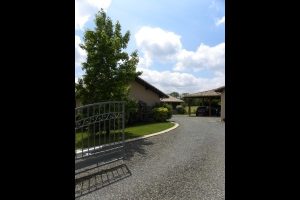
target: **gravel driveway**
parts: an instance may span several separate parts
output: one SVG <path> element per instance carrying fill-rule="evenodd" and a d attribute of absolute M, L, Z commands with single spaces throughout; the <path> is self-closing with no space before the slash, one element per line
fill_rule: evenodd
<path fill-rule="evenodd" d="M 208 117 L 192 117 L 176 115 L 171 120 L 179 123 L 179 127 L 167 133 L 126 144 L 126 157 L 123 169 L 127 170 L 130 175 L 125 178 L 102 187 L 88 194 L 81 196 L 80 199 L 160 199 L 199 199 L 204 200 L 209 199 L 214 200 L 225 199 L 225 124 L 220 122 L 220 118 Z"/>

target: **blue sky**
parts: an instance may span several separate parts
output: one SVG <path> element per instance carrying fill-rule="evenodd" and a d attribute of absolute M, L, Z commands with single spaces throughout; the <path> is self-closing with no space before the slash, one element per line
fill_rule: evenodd
<path fill-rule="evenodd" d="M 129 30 L 131 34 L 130 42 L 126 51 L 130 53 L 135 50 L 138 50 L 140 61 L 137 69 L 144 72 L 141 76 L 145 80 L 166 93 L 174 91 L 181 93 L 192 93 L 211 89 L 225 85 L 225 15 L 224 0 L 187 0 L 183 1 L 165 0 L 154 1 L 146 0 L 75 0 L 75 81 L 83 74 L 80 63 L 84 61 L 86 53 L 77 46 L 82 42 L 82 36 L 87 28 L 92 29 L 94 26 L 93 22 L 95 14 L 100 8 L 104 9 L 114 22 L 119 21 L 122 27 L 123 32 Z"/>

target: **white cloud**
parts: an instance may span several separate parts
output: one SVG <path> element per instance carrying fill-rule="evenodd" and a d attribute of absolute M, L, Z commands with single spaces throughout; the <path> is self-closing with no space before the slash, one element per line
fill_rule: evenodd
<path fill-rule="evenodd" d="M 81 63 L 85 61 L 86 61 L 86 57 L 87 55 L 86 51 L 80 48 L 79 46 L 80 42 L 81 44 L 82 42 L 79 36 L 75 35 L 75 82 L 77 82 L 77 80 L 79 77 L 80 79 L 83 74 L 83 72 L 81 68 Z"/>
<path fill-rule="evenodd" d="M 140 29 L 135 35 L 136 44 L 139 50 L 142 54 L 137 70 L 143 72 L 141 77 L 161 90 L 166 93 L 169 93 L 175 91 L 182 93 L 186 92 L 191 93 L 213 89 L 225 85 L 225 43 L 221 43 L 215 46 L 209 46 L 204 44 L 200 44 L 196 51 L 189 51 L 184 49 L 180 40 L 180 36 L 173 32 L 167 31 L 160 28 L 154 28 L 146 26 Z M 170 62 L 174 64 L 173 71 L 158 71 L 149 69 L 154 60 L 162 62 Z M 197 77 L 189 72 L 194 71 L 205 70 L 203 69 L 210 70 L 213 75 L 212 78 Z"/>
<path fill-rule="evenodd" d="M 94 14 L 102 8 L 103 8 L 106 12 L 109 7 L 111 3 L 111 0 L 75 0 L 75 30 L 82 30 L 87 22 L 90 20 L 91 20 L 91 15 Z"/>
<path fill-rule="evenodd" d="M 164 61 L 172 59 L 176 53 L 182 49 L 182 45 L 180 41 L 180 36 L 175 34 L 175 33 L 168 31 L 166 31 L 160 28 L 154 28 L 146 26 L 144 26 L 135 34 L 135 38 L 137 47 L 143 52 L 144 56 L 142 60 L 144 59 L 148 61 L 148 64 L 151 63 L 152 59 L 159 59 L 160 61 Z"/>
<path fill-rule="evenodd" d="M 175 91 L 181 93 L 193 93 L 213 89 L 225 85 L 225 74 L 220 72 L 213 74 L 216 75 L 212 78 L 199 78 L 189 73 L 185 73 L 166 71 L 159 71 L 142 68 L 138 68 L 139 71 L 143 71 L 142 78 L 162 91 L 168 93 Z"/>
<path fill-rule="evenodd" d="M 77 68 L 78 70 L 81 66 L 81 63 L 85 61 L 86 59 L 87 54 L 85 50 L 81 49 L 79 46 L 80 42 L 81 44 L 82 42 L 79 36 L 75 35 L 75 69 Z"/>
<path fill-rule="evenodd" d="M 225 24 L 225 16 L 221 17 L 223 18 L 217 20 L 215 24 L 217 25 L 215 26 L 218 26 L 222 24 Z"/>
<path fill-rule="evenodd" d="M 225 44 L 224 42 L 212 47 L 204 44 L 200 44 L 200 45 L 195 52 L 193 51 L 188 51 L 184 49 L 178 53 L 177 58 L 177 62 L 175 66 L 174 70 L 179 71 L 191 70 L 197 71 L 205 69 L 220 70 L 224 69 L 225 65 Z"/>
<path fill-rule="evenodd" d="M 150 56 L 148 54 L 144 54 L 144 55 L 143 57 L 139 56 L 139 60 L 138 67 L 147 68 L 152 64 L 152 60 Z"/>
<path fill-rule="evenodd" d="M 189 51 L 183 48 L 180 40 L 180 36 L 172 32 L 164 30 L 160 28 L 155 28 L 144 26 L 135 34 L 135 38 L 138 49 L 142 52 L 140 59 L 139 67 L 149 68 L 155 59 L 156 60 L 162 62 L 171 62 L 174 66 L 174 71 L 197 71 L 205 69 L 219 70 L 224 71 L 225 61 L 225 43 L 221 43 L 215 46 L 210 47 L 210 46 L 201 43 L 196 51 Z"/>
<path fill-rule="evenodd" d="M 84 4 L 82 5 L 81 6 L 82 2 L 78 0 L 75 0 L 75 30 L 78 29 L 83 29 L 83 27 L 88 20 L 90 16 L 85 10 L 84 8 L 83 10 Z"/>

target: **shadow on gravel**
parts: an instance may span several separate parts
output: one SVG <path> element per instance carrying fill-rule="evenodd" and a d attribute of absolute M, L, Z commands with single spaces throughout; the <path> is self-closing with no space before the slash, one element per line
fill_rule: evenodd
<path fill-rule="evenodd" d="M 137 153 L 144 155 L 148 154 L 147 153 L 144 147 L 150 145 L 154 144 L 153 143 L 146 139 L 140 139 L 142 140 L 132 141 L 134 142 L 129 142 L 125 144 L 125 160 L 130 161 L 133 156 Z"/>
<path fill-rule="evenodd" d="M 76 174 L 75 179 L 75 198 L 78 198 L 83 196 L 100 189 L 114 183 L 119 181 L 127 177 L 131 176 L 131 173 L 127 166 L 121 160 L 121 164 L 120 162 L 111 163 L 107 165 L 103 165 L 92 168 Z"/>
<path fill-rule="evenodd" d="M 88 158 L 81 161 L 75 161 L 75 198 L 78 198 L 100 189 L 123 179 L 132 175 L 132 173 L 124 162 L 125 160 L 129 161 L 137 153 L 143 155 L 147 154 L 145 147 L 146 146 L 154 144 L 146 139 L 142 139 L 136 141 L 125 143 L 125 156 L 123 155 L 124 151 L 117 151 L 104 156 L 92 156 Z"/>
<path fill-rule="evenodd" d="M 142 139 L 136 141 L 125 143 L 125 157 L 122 156 L 122 152 L 117 152 L 104 156 L 94 156 L 79 162 L 75 162 L 75 198 L 78 198 L 100 189 L 107 186 L 111 184 L 119 181 L 132 175 L 132 173 L 124 162 L 125 160 L 129 161 L 136 153 L 146 155 L 147 153 L 145 149 L 145 146 L 154 144 L 146 139 Z"/>

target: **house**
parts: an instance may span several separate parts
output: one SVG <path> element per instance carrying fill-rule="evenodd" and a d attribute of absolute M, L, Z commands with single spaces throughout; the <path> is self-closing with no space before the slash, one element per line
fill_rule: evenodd
<path fill-rule="evenodd" d="M 152 107 L 156 104 L 157 104 L 161 103 L 160 99 L 162 98 L 166 98 L 169 96 L 164 93 L 149 83 L 139 77 L 137 77 L 134 81 L 130 83 L 129 98 L 138 102 L 138 112 L 130 116 L 130 123 L 133 123 L 139 121 L 151 121 L 152 119 Z"/>
<path fill-rule="evenodd" d="M 138 102 L 144 104 L 148 107 L 152 107 L 153 106 L 157 103 L 158 103 L 162 102 L 159 100 L 162 98 L 168 98 L 168 95 L 164 93 L 149 83 L 139 77 L 135 77 L 137 78 L 132 82 L 130 84 L 129 98 Z M 75 99 L 75 101 L 76 107 L 77 107 L 82 105 L 80 101 L 77 99 Z"/>
<path fill-rule="evenodd" d="M 168 98 L 163 98 L 162 97 L 161 102 L 164 103 L 171 105 L 173 109 L 173 113 L 177 112 L 176 111 L 176 106 L 179 105 L 184 102 L 184 101 L 169 95 L 168 94 Z"/>
<path fill-rule="evenodd" d="M 162 98 L 166 98 L 170 97 L 149 83 L 139 77 L 137 77 L 134 81 L 130 83 L 130 87 L 129 98 L 136 100 L 136 101 L 145 103 L 148 106 L 153 106 L 157 103 L 160 103 Z"/>
<path fill-rule="evenodd" d="M 224 121 L 225 121 L 225 86 L 215 89 L 215 92 L 217 92 L 221 93 L 221 120 Z"/>

